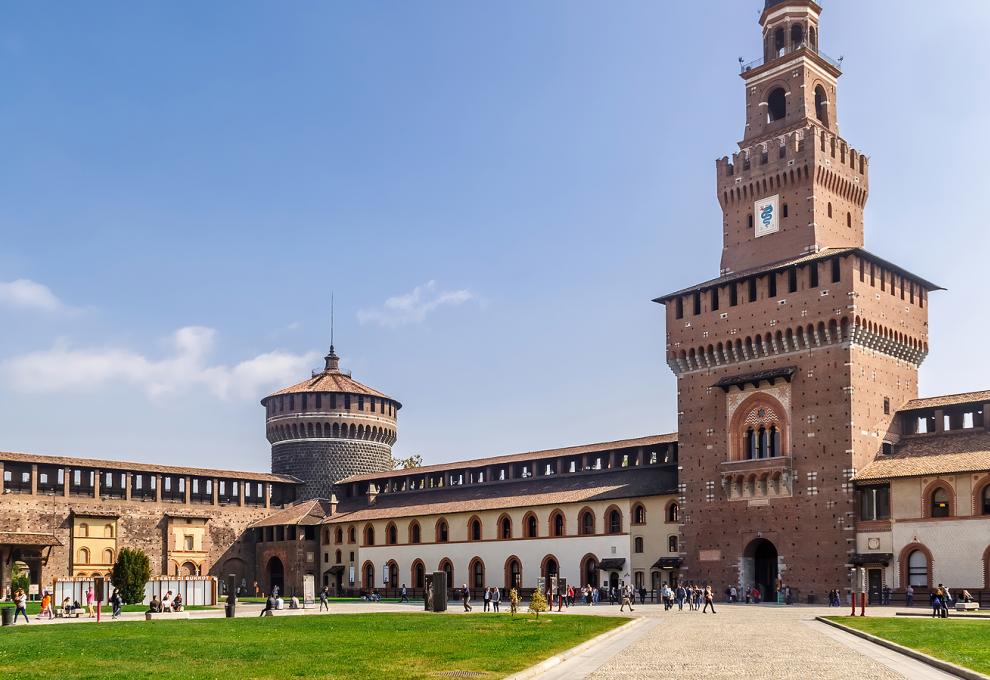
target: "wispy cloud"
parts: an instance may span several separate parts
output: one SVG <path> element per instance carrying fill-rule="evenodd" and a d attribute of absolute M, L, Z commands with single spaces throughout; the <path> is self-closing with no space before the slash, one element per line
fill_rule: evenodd
<path fill-rule="evenodd" d="M 17 356 L 0 363 L 0 378 L 15 390 L 28 393 L 93 392 L 112 385 L 132 386 L 153 397 L 195 389 L 204 389 L 221 399 L 257 398 L 264 389 L 289 383 L 306 375 L 309 368 L 319 357 L 318 353 L 295 354 L 278 351 L 269 352 L 233 365 L 210 364 L 209 357 L 215 345 L 216 331 L 210 328 L 190 326 L 177 330 L 166 341 L 169 351 L 166 357 L 155 359 L 126 348 L 72 348 L 67 341 L 59 341 L 50 349 Z"/>
<path fill-rule="evenodd" d="M 0 281 L 0 306 L 13 308 L 39 310 L 50 312 L 65 311 L 67 308 L 47 286 L 28 279 L 18 279 L 13 281 L 6 282 Z"/>
<path fill-rule="evenodd" d="M 361 324 L 373 323 L 388 327 L 395 327 L 406 324 L 423 322 L 430 313 L 443 306 L 457 306 L 475 299 L 475 295 L 466 289 L 447 291 L 439 290 L 436 282 L 431 280 L 407 293 L 386 299 L 382 307 L 358 310 L 358 319 Z"/>

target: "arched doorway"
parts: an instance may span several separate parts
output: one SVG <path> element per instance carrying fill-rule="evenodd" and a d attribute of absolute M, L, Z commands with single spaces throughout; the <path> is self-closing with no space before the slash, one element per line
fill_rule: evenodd
<path fill-rule="evenodd" d="M 278 587 L 280 593 L 284 592 L 284 568 L 281 560 L 277 557 L 272 557 L 269 561 L 266 570 L 268 577 L 269 592 L 273 591 L 275 587 Z"/>
<path fill-rule="evenodd" d="M 761 538 L 753 541 L 748 545 L 744 553 L 744 577 L 745 581 L 742 585 L 744 589 L 756 585 L 761 593 L 761 601 L 775 600 L 778 575 L 778 552 L 775 545 L 771 541 Z"/>

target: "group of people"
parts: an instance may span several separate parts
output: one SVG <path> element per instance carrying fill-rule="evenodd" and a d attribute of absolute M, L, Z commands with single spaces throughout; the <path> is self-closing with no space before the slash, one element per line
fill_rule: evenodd
<path fill-rule="evenodd" d="M 686 603 L 690 611 L 701 611 L 706 614 L 710 607 L 712 613 L 716 613 L 714 605 L 714 592 L 711 585 L 702 586 L 690 582 L 686 584 L 679 584 L 675 589 L 666 584 L 662 586 L 660 595 L 665 611 L 669 611 L 676 605 L 680 612 Z M 734 601 L 731 595 L 726 596 L 730 598 L 729 602 Z"/>
<path fill-rule="evenodd" d="M 173 595 L 172 591 L 167 591 L 165 595 L 160 599 L 154 594 L 149 605 L 149 612 L 155 613 L 176 612 L 182 611 L 184 604 L 180 592 Z M 116 590 L 113 594 L 117 595 Z M 114 600 L 112 596 L 111 602 Z"/>

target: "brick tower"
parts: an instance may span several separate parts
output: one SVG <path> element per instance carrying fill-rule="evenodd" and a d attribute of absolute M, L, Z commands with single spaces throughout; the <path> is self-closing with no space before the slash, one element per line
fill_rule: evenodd
<path fill-rule="evenodd" d="M 298 499 L 329 498 L 336 482 L 350 475 L 391 470 L 391 447 L 397 436 L 396 416 L 401 403 L 352 379 L 350 373 L 339 369 L 339 359 L 332 344 L 322 372 L 314 372 L 310 379 L 279 391 L 261 400 L 266 409 L 267 437 L 272 446 L 272 473 L 296 476 L 305 483 L 298 490 Z"/>
<path fill-rule="evenodd" d="M 764 57 L 742 67 L 746 98 L 746 125 L 739 152 L 716 162 L 718 197 L 724 213 L 720 277 L 657 299 L 666 306 L 668 364 L 678 379 L 683 579 L 726 585 L 759 586 L 771 597 L 780 583 L 796 588 L 800 597 L 848 585 L 848 566 L 855 558 L 852 474 L 881 453 L 896 408 L 917 395 L 917 369 L 927 353 L 927 299 L 936 286 L 863 250 L 863 212 L 868 193 L 868 160 L 839 137 L 835 99 L 841 65 L 819 51 L 819 6 L 810 0 L 767 0 L 761 19 Z"/>

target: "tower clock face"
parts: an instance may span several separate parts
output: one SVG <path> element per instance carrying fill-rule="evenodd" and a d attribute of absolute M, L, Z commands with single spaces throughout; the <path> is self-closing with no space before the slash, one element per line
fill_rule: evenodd
<path fill-rule="evenodd" d="M 754 206 L 754 215 L 755 237 L 759 238 L 779 231 L 779 195 L 774 195 L 757 201 Z"/>

